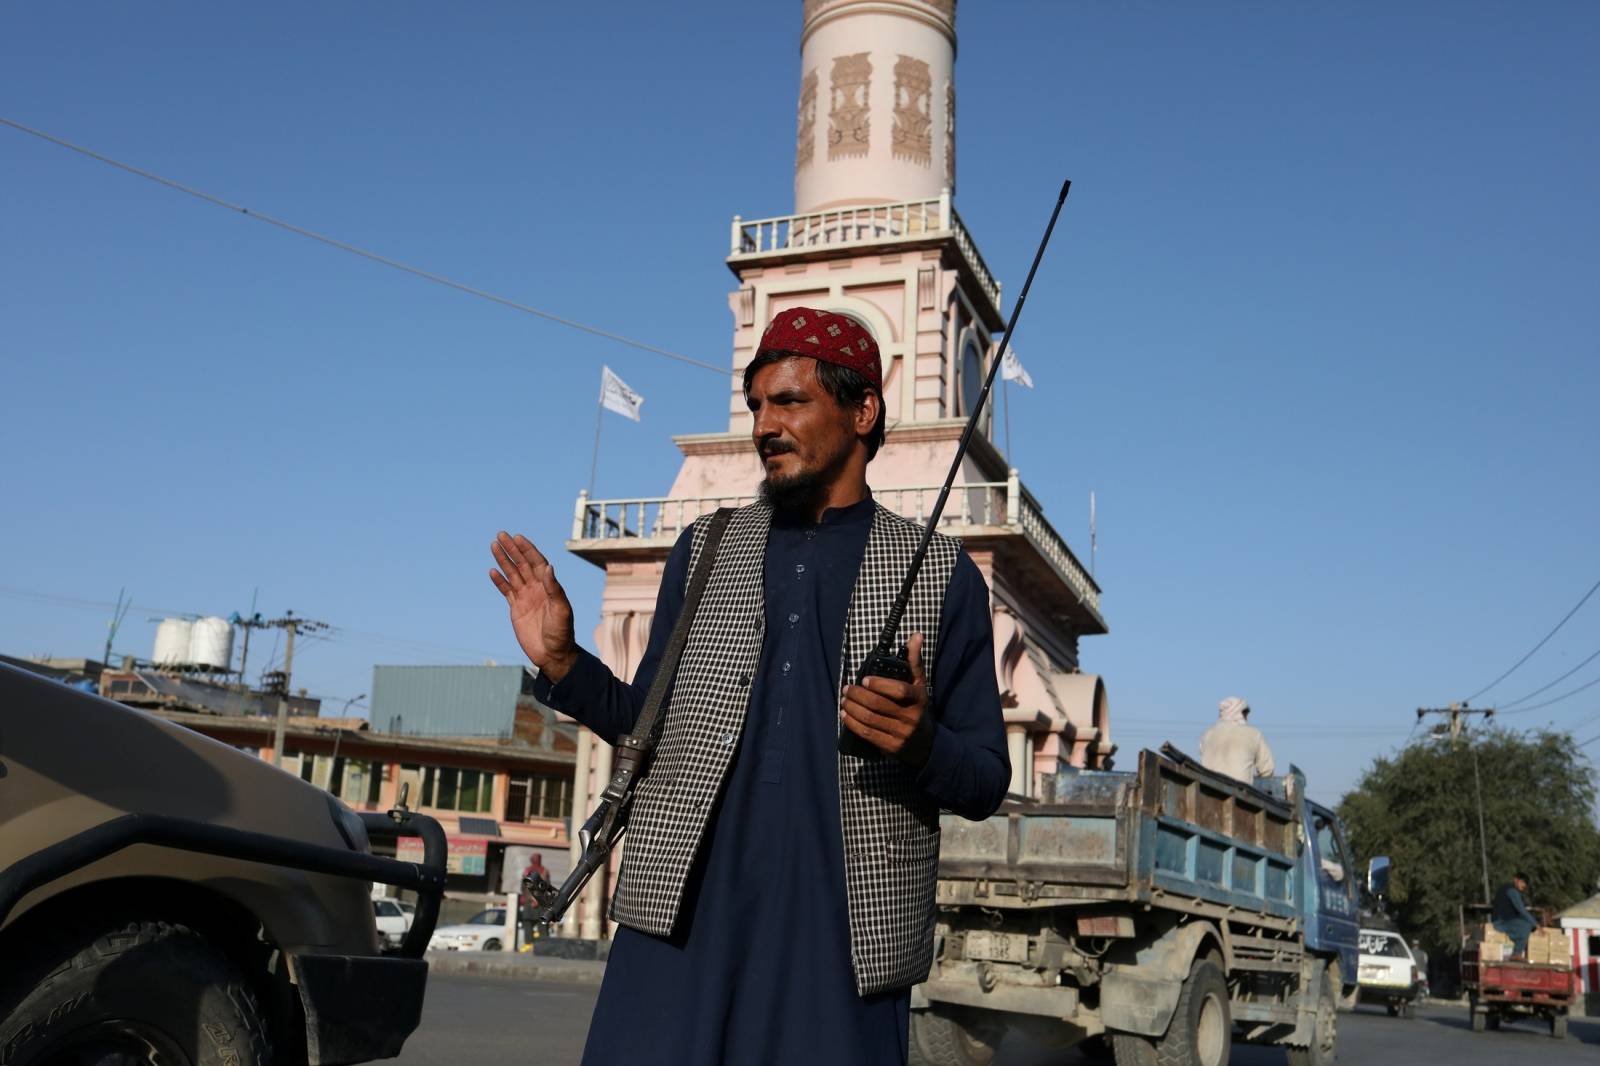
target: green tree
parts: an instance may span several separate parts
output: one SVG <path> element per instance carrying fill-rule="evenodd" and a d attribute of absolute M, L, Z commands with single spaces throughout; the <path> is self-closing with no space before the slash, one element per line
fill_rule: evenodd
<path fill-rule="evenodd" d="M 1563 908 L 1591 895 L 1600 871 L 1600 833 L 1592 817 L 1596 794 L 1591 767 L 1569 734 L 1546 732 L 1517 733 L 1495 728 L 1454 742 L 1444 737 L 1410 745 L 1392 756 L 1377 759 L 1338 807 L 1363 870 L 1369 858 L 1385 854 L 1393 860 L 1389 908 L 1406 934 L 1420 937 L 1429 950 L 1454 953 L 1460 948 L 1459 909 L 1464 902 L 1483 902 L 1483 878 L 1473 760 L 1482 784 L 1483 812 L 1491 894 L 1520 870 L 1531 879 L 1531 905 Z"/>

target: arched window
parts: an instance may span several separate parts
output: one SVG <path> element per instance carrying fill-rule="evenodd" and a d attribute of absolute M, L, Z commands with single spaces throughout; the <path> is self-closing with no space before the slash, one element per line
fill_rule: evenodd
<path fill-rule="evenodd" d="M 962 352 L 958 374 L 958 383 L 960 403 L 959 415 L 968 417 L 976 406 L 983 383 L 984 368 L 982 355 L 975 340 L 969 338 Z"/>
<path fill-rule="evenodd" d="M 987 369 L 984 352 L 976 336 L 969 336 L 964 345 L 958 362 L 956 387 L 959 409 L 956 413 L 962 417 L 969 417 L 977 405 L 983 386 Z M 988 438 L 993 424 L 993 402 L 986 407 L 977 430 Z"/>

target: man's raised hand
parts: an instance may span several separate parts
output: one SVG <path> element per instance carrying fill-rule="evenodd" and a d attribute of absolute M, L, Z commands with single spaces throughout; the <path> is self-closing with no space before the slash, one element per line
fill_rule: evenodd
<path fill-rule="evenodd" d="M 577 657 L 571 604 L 554 574 L 553 566 L 526 537 L 520 534 L 513 536 L 501 531 L 491 545 L 491 551 L 498 567 L 489 570 L 489 577 L 497 589 L 506 599 L 514 632 L 526 655 L 551 682 L 559 682 L 571 668 Z"/>

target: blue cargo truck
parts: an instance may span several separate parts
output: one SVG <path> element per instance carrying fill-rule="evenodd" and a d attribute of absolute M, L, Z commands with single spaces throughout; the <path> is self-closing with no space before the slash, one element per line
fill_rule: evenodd
<path fill-rule="evenodd" d="M 1088 1040 L 1122 1066 L 1226 1066 L 1233 1042 L 1284 1046 L 1292 1066 L 1325 1066 L 1336 1057 L 1338 1006 L 1353 995 L 1358 971 L 1358 884 L 1342 829 L 1334 813 L 1308 800 L 1300 771 L 1248 785 L 1205 769 L 1170 746 L 1140 753 L 1137 772 L 1066 771 L 1047 783 L 1044 797 L 1009 802 L 984 822 L 944 819 L 933 971 L 913 992 L 912 1045 L 914 1060 L 932 1066 L 983 1066 L 1009 1029 L 1062 1048 Z"/>

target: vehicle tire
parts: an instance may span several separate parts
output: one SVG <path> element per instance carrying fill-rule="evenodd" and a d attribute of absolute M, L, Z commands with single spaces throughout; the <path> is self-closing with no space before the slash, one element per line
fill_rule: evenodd
<path fill-rule="evenodd" d="M 8 959 L 5 990 L 0 992 L 0 1043 L 8 1066 L 38 1066 L 66 1062 L 168 1062 L 193 1066 L 269 1066 L 273 1059 L 272 1034 L 254 990 L 237 965 L 203 937 L 185 926 L 155 921 L 128 921 L 109 928 L 71 930 L 53 937 L 23 959 Z"/>
<path fill-rule="evenodd" d="M 988 1066 L 993 1060 L 1004 1031 L 1002 1026 L 979 1019 L 968 1013 L 953 1014 L 938 1010 L 930 1009 L 912 1012 L 910 1023 L 910 1039 L 913 1062 L 925 1066 Z"/>
<path fill-rule="evenodd" d="M 1338 1035 L 1337 1031 L 1339 998 L 1337 969 L 1331 967 L 1324 974 L 1322 986 L 1319 990 L 1318 1019 L 1312 1045 L 1306 1048 L 1286 1048 L 1289 1066 L 1332 1066 L 1336 1059 Z"/>
<path fill-rule="evenodd" d="M 1156 1040 L 1125 1034 L 1114 1034 L 1113 1045 L 1117 1066 L 1227 1066 L 1231 1051 L 1232 1028 L 1227 987 L 1220 966 L 1209 959 L 1199 959 L 1192 965 L 1165 1035 Z"/>
<path fill-rule="evenodd" d="M 484 942 L 482 949 L 484 951 L 500 951 L 502 946 L 501 941 L 496 938 L 492 938 Z"/>
<path fill-rule="evenodd" d="M 1113 1060 L 1114 1053 L 1109 1035 L 1103 1034 L 1088 1038 L 1078 1043 L 1076 1047 L 1082 1057 L 1092 1061 L 1100 1061 L 1109 1062 Z"/>
<path fill-rule="evenodd" d="M 1469 1021 L 1471 1030 L 1476 1033 L 1485 1031 L 1487 1018 L 1485 1011 L 1480 1010 L 1476 994 L 1469 994 Z"/>
<path fill-rule="evenodd" d="M 1550 1034 L 1554 1039 L 1563 1040 L 1567 1037 L 1567 1014 L 1555 1014 L 1550 1020 Z"/>

